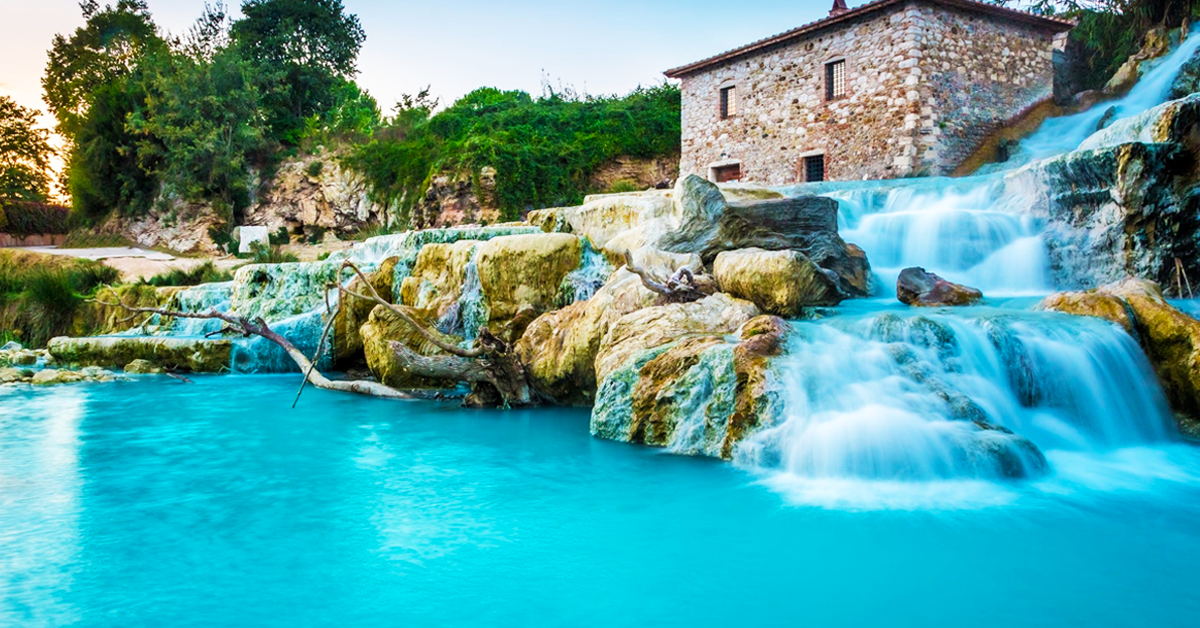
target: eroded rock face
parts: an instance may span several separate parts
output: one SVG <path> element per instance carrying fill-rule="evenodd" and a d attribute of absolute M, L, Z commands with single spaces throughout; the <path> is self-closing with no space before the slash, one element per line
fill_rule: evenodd
<path fill-rule="evenodd" d="M 535 315 L 555 309 L 562 283 L 568 274 L 579 266 L 582 259 L 583 247 L 578 236 L 563 234 L 535 234 L 497 237 L 480 244 L 476 258 L 478 277 L 487 306 L 489 327 L 502 327 L 514 320 L 524 310 L 531 310 Z M 509 331 L 515 332 L 513 340 L 520 337 L 522 328 Z M 533 321 L 531 317 L 525 324 Z"/>
<path fill-rule="evenodd" d="M 838 287 L 836 275 L 824 271 L 803 254 L 796 250 L 768 251 L 757 248 L 721 252 L 714 261 L 713 268 L 718 287 L 730 295 L 751 301 L 766 313 L 791 318 L 800 317 L 805 307 L 837 305 L 845 296 Z"/>
<path fill-rule="evenodd" d="M 301 232 L 313 226 L 342 233 L 353 232 L 370 223 L 385 223 L 388 208 L 371 200 L 367 184 L 360 175 L 342 167 L 340 154 L 320 148 L 316 153 L 287 159 L 280 165 L 259 202 L 246 210 L 244 224 L 267 227 L 271 232 L 283 227 L 294 232 Z"/>
<path fill-rule="evenodd" d="M 1139 341 L 1156 372 L 1172 409 L 1180 415 L 1180 429 L 1193 436 L 1200 436 L 1200 322 L 1166 302 L 1159 286 L 1147 280 L 1127 279 L 1086 293 L 1060 293 L 1046 298 L 1039 306 L 1044 309 L 1102 318 L 1121 325 Z"/>
<path fill-rule="evenodd" d="M 452 243 L 441 243 L 427 244 L 422 248 L 410 275 L 403 279 L 400 288 L 400 302 L 407 306 L 430 312 L 439 323 L 438 328 L 449 334 L 461 330 L 459 306 L 467 279 L 467 267 L 474 258 L 480 243 L 473 241 L 459 241 Z"/>
<path fill-rule="evenodd" d="M 722 252 L 754 247 L 769 250 L 797 250 L 821 267 L 833 271 L 838 277 L 839 288 L 849 296 L 866 296 L 869 292 L 869 265 L 861 249 L 852 248 L 837 233 L 837 202 L 829 198 L 813 196 L 729 202 L 716 185 L 693 175 L 681 180 L 675 192 L 677 226 L 658 235 L 648 234 L 647 244 L 670 252 L 699 254 L 707 263 Z"/>
<path fill-rule="evenodd" d="M 501 213 L 495 202 L 496 169 L 484 166 L 476 178 L 469 173 L 444 172 L 432 177 L 424 197 L 414 207 L 411 218 L 412 226 L 418 229 L 442 227 L 464 224 L 494 224 L 500 221 Z"/>
<path fill-rule="evenodd" d="M 614 323 L 626 314 L 651 306 L 659 297 L 644 287 L 637 276 L 622 267 L 589 301 L 577 302 L 557 311 L 544 314 L 532 322 L 515 346 L 515 351 L 527 369 L 527 373 L 535 390 L 559 404 L 589 406 L 593 403 L 597 386 L 595 363 L 602 339 Z"/>
<path fill-rule="evenodd" d="M 199 373 L 221 373 L 229 370 L 233 345 L 231 340 L 223 339 L 204 339 L 169 337 L 111 337 L 73 338 L 60 337 L 52 339 L 48 345 L 48 350 L 58 363 L 73 366 L 96 366 L 108 368 L 121 368 L 136 360 L 144 360 L 162 368 L 173 370 L 184 370 Z"/>
<path fill-rule="evenodd" d="M 777 396 L 771 359 L 780 354 L 786 323 L 775 317 L 761 316 L 744 322 L 738 331 L 738 340 L 730 341 L 721 333 L 700 333 L 683 336 L 657 346 L 649 347 L 628 356 L 628 360 L 607 375 L 601 383 L 591 422 L 592 434 L 603 438 L 666 447 L 675 453 L 731 458 L 738 442 L 762 427 L 771 425 L 782 416 L 782 400 Z"/>
<path fill-rule="evenodd" d="M 897 296 L 900 301 L 911 306 L 962 306 L 975 304 L 982 299 L 982 294 L 979 290 L 948 281 L 933 273 L 917 267 L 904 269 L 897 280 Z"/>
<path fill-rule="evenodd" d="M 381 383 L 399 389 L 418 389 L 441 388 L 455 385 L 451 382 L 430 380 L 411 373 L 397 358 L 389 343 L 393 341 L 400 342 L 421 355 L 427 356 L 444 355 L 442 350 L 423 336 L 414 328 L 384 306 L 378 305 L 373 308 L 367 321 L 360 330 L 365 358 L 369 369 Z M 453 344 L 462 342 L 461 338 L 440 334 L 432 324 L 428 313 L 404 306 L 396 306 L 401 308 L 416 320 L 422 323 L 443 341 Z"/>
<path fill-rule="evenodd" d="M 376 304 L 372 301 L 348 297 L 346 302 L 338 309 L 333 329 L 334 345 L 337 360 L 341 361 L 353 358 L 363 351 L 363 343 L 361 335 L 361 328 L 367 321 Z M 395 267 L 398 257 L 386 258 L 374 272 L 364 272 L 365 277 L 381 298 L 390 303 L 393 297 L 393 286 Z M 371 293 L 359 278 L 354 278 L 347 286 L 349 290 L 370 297 Z"/>

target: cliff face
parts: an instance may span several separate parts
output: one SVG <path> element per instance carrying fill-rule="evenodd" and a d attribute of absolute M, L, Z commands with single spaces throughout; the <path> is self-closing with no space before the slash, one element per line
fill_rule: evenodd
<path fill-rule="evenodd" d="M 273 179 L 266 184 L 257 202 L 244 213 L 244 225 L 267 226 L 272 232 L 284 226 L 293 233 L 303 233 L 306 227 L 316 227 L 344 234 L 353 233 L 368 224 L 386 222 L 389 208 L 371 200 L 367 185 L 357 173 L 342 167 L 337 153 L 321 149 L 315 153 L 287 160 L 280 166 Z"/>

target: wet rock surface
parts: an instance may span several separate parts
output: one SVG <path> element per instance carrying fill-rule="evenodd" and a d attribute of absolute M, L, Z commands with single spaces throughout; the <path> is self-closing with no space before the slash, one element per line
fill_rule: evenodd
<path fill-rule="evenodd" d="M 906 305 L 922 307 L 951 306 L 962 306 L 975 304 L 981 300 L 983 295 L 979 290 L 948 281 L 922 268 L 915 267 L 906 269 L 901 272 L 897 281 L 897 298 Z"/>

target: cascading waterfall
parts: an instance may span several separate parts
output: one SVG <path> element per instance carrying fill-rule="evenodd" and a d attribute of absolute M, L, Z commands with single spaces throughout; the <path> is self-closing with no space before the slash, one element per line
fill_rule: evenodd
<path fill-rule="evenodd" d="M 786 409 L 781 420 L 740 443 L 734 459 L 778 482 L 830 483 L 846 490 L 846 482 L 868 481 L 892 487 L 932 482 L 1034 477 L 1053 471 L 1045 460 L 1057 452 L 1099 456 L 1122 448 L 1168 443 L 1178 435 L 1157 378 L 1137 343 L 1123 329 L 1106 321 L 1028 310 L 1032 300 L 1015 300 L 1000 307 L 976 307 L 925 312 L 900 307 L 889 298 L 844 305 L 828 319 L 797 323 L 779 373 Z M 1051 285 L 1043 222 L 1032 215 L 1029 200 L 1004 189 L 1006 170 L 1081 148 L 1134 141 L 1145 131 L 1133 118 L 1162 103 L 1181 66 L 1200 50 L 1199 33 L 1189 38 L 1151 70 L 1125 98 L 1077 115 L 1051 120 L 1023 143 L 1016 160 L 973 177 L 814 184 L 783 189 L 787 195 L 821 194 L 839 200 L 839 226 L 845 239 L 864 247 L 882 286 L 893 286 L 901 269 L 920 265 L 951 280 L 981 289 L 988 298 L 1046 294 L 1053 289 L 1092 287 Z M 1122 123 L 1096 135 L 1098 124 L 1105 114 Z"/>

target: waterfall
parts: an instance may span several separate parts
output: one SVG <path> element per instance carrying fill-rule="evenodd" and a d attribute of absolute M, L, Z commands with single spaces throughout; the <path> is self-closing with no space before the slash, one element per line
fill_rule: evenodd
<path fill-rule="evenodd" d="M 563 307 L 575 302 L 588 300 L 605 284 L 615 269 L 602 252 L 597 249 L 589 238 L 583 237 L 581 241 L 582 248 L 581 259 L 579 267 L 567 274 L 560 288 L 558 306 Z"/>
<path fill-rule="evenodd" d="M 1181 66 L 1200 50 L 1199 33 L 1188 39 L 1150 71 L 1126 97 L 1073 116 L 1050 120 L 1022 144 L 1017 160 L 972 177 L 804 184 L 781 189 L 788 196 L 819 194 L 838 200 L 840 235 L 866 250 L 880 285 L 892 287 L 901 269 L 920 265 L 950 280 L 979 288 L 997 305 L 927 311 L 900 307 L 891 298 L 845 304 L 825 320 L 796 322 L 778 372 L 784 399 L 782 416 L 738 444 L 735 461 L 783 487 L 801 484 L 810 503 L 869 484 L 890 491 L 968 481 L 989 481 L 1053 474 L 1053 460 L 1111 456 L 1132 447 L 1159 447 L 1178 439 L 1174 421 L 1154 372 L 1136 341 L 1118 325 L 1097 319 L 1028 310 L 1029 299 L 1001 303 L 996 297 L 1045 294 L 1054 289 L 1092 286 L 1053 286 L 1045 234 L 1047 225 L 1034 206 L 1036 196 L 1012 182 L 1034 160 L 1056 157 L 1083 146 L 1089 149 L 1146 139 L 1145 112 L 1162 103 Z M 1115 122 L 1097 134 L 1098 121 L 1112 108 Z M 1184 303 L 1186 312 L 1200 311 L 1194 303 Z"/>
<path fill-rule="evenodd" d="M 1118 447 L 1170 440 L 1174 434 L 1167 405 L 1150 366 L 1135 341 L 1118 326 L 1096 319 L 1048 313 L 972 308 L 968 313 L 870 312 L 815 322 L 796 323 L 782 379 L 788 393 L 786 416 L 776 425 L 759 432 L 740 446 L 736 459 L 743 465 L 803 477 L 919 481 L 965 478 L 994 479 L 1038 475 L 1046 469 L 1039 448 L 1104 452 Z"/>

